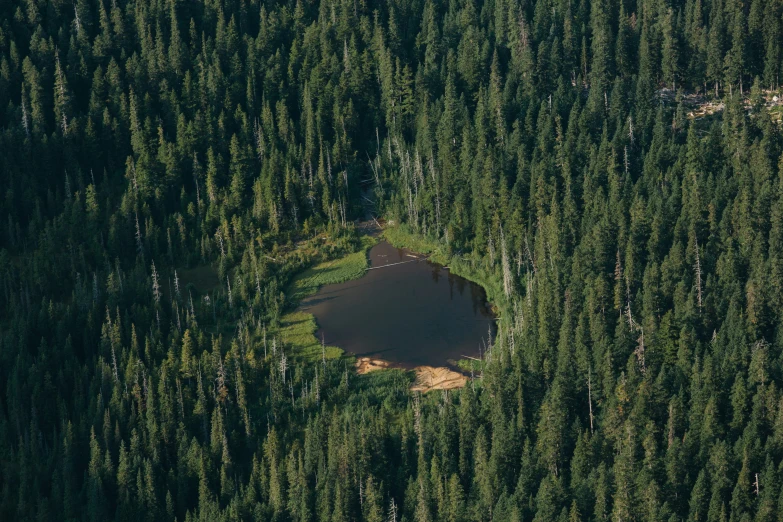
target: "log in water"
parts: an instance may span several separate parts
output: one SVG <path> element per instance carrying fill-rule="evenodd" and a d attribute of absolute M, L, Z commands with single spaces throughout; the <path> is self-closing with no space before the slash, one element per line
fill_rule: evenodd
<path fill-rule="evenodd" d="M 362 278 L 339 284 L 325 286 L 301 303 L 300 308 L 314 315 L 319 325 L 318 338 L 324 337 L 326 344 L 340 347 L 353 354 L 383 359 L 405 367 L 452 365 L 463 356 L 477 357 L 485 344 L 490 331 L 494 334 L 494 318 L 482 287 L 450 273 L 448 269 L 428 261 L 421 255 L 381 242 L 370 250 L 370 267 Z"/>

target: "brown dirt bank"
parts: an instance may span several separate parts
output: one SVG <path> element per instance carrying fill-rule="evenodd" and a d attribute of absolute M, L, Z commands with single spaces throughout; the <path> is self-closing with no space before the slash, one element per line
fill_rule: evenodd
<path fill-rule="evenodd" d="M 412 369 L 416 372 L 416 377 L 415 381 L 411 387 L 411 391 L 419 391 L 425 393 L 432 390 L 445 390 L 465 387 L 468 377 L 460 373 L 445 367 L 419 366 Z M 378 370 L 397 367 L 392 363 L 379 359 L 374 359 L 367 357 L 359 357 L 356 362 L 356 366 L 358 374 L 363 374 Z"/>

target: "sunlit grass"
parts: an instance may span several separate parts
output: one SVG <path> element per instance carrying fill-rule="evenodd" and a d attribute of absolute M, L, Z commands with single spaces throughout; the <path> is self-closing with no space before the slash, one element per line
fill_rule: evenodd
<path fill-rule="evenodd" d="M 293 347 L 295 356 L 308 361 L 318 361 L 325 357 L 329 359 L 341 357 L 344 353 L 342 349 L 332 346 L 326 346 L 322 348 L 321 340 L 316 337 L 317 325 L 313 315 L 305 312 L 296 311 L 283 315 L 278 333 L 284 345 Z"/>
<path fill-rule="evenodd" d="M 359 251 L 338 259 L 327 261 L 307 269 L 293 279 L 289 292 L 289 298 L 295 303 L 306 297 L 315 293 L 322 286 L 330 284 L 337 284 L 363 276 L 368 266 L 367 251 L 374 243 L 374 239 L 364 236 L 362 240 L 362 247 Z"/>

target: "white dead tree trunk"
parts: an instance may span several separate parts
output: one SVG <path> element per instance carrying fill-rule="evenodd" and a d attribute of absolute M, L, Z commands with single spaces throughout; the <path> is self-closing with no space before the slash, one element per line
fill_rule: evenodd
<path fill-rule="evenodd" d="M 627 175 L 629 171 L 629 163 L 628 148 L 626 145 L 624 148 L 624 164 L 625 174 Z"/>
<path fill-rule="evenodd" d="M 76 4 L 75 2 L 74 5 L 74 22 L 76 30 L 77 35 L 80 35 L 81 31 L 81 22 Z"/>
<path fill-rule="evenodd" d="M 151 267 L 152 271 L 152 289 L 154 300 L 155 298 L 156 305 L 159 304 L 160 298 L 160 289 L 158 273 L 157 273 L 155 265 L 153 260 Z"/>
<path fill-rule="evenodd" d="M 390 501 L 390 503 L 387 522 L 397 522 L 398 512 L 397 507 L 393 498 Z"/>
<path fill-rule="evenodd" d="M 189 303 L 190 307 L 191 321 L 195 324 L 193 325 L 197 324 L 196 320 L 196 316 L 193 302 L 192 295 L 189 290 Z"/>
<path fill-rule="evenodd" d="M 22 101 L 21 105 L 22 111 L 22 124 L 26 135 L 29 139 L 30 135 L 28 117 L 27 109 L 26 104 L 26 97 L 23 89 Z"/>
<path fill-rule="evenodd" d="M 222 259 L 223 258 L 225 258 L 225 253 L 223 239 L 221 230 L 218 226 L 217 232 L 216 230 L 215 236 L 218 240 L 220 250 Z"/>
<path fill-rule="evenodd" d="M 285 379 L 286 371 L 288 367 L 287 364 L 287 359 L 284 352 L 281 351 L 281 356 L 279 364 L 279 369 L 281 373 L 283 384 L 285 384 Z"/>
<path fill-rule="evenodd" d="M 637 339 L 637 346 L 634 352 L 643 375 L 646 371 L 645 354 L 644 328 L 633 319 L 631 309 L 630 297 L 628 297 L 626 308 L 626 313 L 629 327 L 632 332 L 639 332 L 639 336 Z M 627 295 L 631 295 L 629 291 Z"/>

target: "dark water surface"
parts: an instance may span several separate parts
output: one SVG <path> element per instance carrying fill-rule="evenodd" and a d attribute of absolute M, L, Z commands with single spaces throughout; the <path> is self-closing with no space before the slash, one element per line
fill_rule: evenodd
<path fill-rule="evenodd" d="M 494 335 L 494 318 L 482 287 L 450 273 L 448 269 L 425 260 L 423 256 L 381 242 L 370 250 L 371 269 L 360 279 L 322 287 L 316 294 L 304 300 L 299 308 L 315 315 L 320 329 L 317 336 L 323 335 L 326 344 L 340 347 L 356 355 L 380 358 L 407 367 L 422 365 L 441 366 L 454 363 L 465 355 L 476 358 L 486 342 L 490 329 Z"/>

